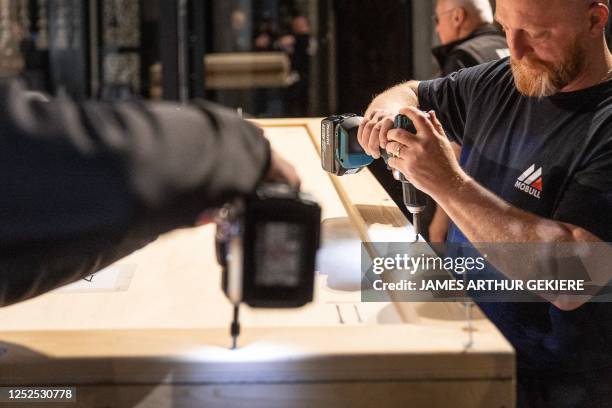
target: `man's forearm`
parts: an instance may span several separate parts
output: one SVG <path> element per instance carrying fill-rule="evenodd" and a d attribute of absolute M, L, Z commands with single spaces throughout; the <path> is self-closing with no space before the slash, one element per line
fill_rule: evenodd
<path fill-rule="evenodd" d="M 113 104 L 87 102 L 78 104 L 66 98 L 57 99 L 50 103 L 33 102 L 23 98 L 21 85 L 15 82 L 1 82 L 0 87 L 0 121 L 5 131 L 2 135 L 4 157 L 3 166 L 3 192 L 5 199 L 0 202 L 9 213 L 0 230 L 0 242 L 5 245 L 33 241 L 64 239 L 111 228 L 125 228 L 135 216 L 144 212 L 162 214 L 167 221 L 172 214 L 175 218 L 164 229 L 194 224 L 200 211 L 221 205 L 227 198 L 251 193 L 267 171 L 270 160 L 270 147 L 261 130 L 237 117 L 233 111 L 205 102 L 185 106 L 168 103 L 125 102 Z"/>
<path fill-rule="evenodd" d="M 402 108 L 409 106 L 418 106 L 418 81 L 408 81 L 392 87 L 375 97 L 368 107 L 364 116 L 368 117 L 368 114 L 375 110 L 384 110 L 392 112 L 397 112 Z"/>
<path fill-rule="evenodd" d="M 596 236 L 581 228 L 571 225 L 543 218 L 517 208 L 496 196 L 469 177 L 456 181 L 456 190 L 450 192 L 436 193 L 434 198 L 471 242 L 504 243 L 529 242 L 561 242 L 602 241 Z"/>
<path fill-rule="evenodd" d="M 541 269 L 541 262 L 546 259 L 536 256 L 538 246 L 532 247 L 534 254 L 527 254 L 519 259 L 508 256 L 507 247 L 502 244 L 530 243 L 539 244 L 543 247 L 549 245 L 553 250 L 556 243 L 566 243 L 564 248 L 574 251 L 572 243 L 583 242 L 602 242 L 599 238 L 580 227 L 540 217 L 517 208 L 496 196 L 467 176 L 457 180 L 452 192 L 439 192 L 434 195 L 435 199 L 471 243 L 477 248 L 480 246 L 493 247 L 485 244 L 501 244 L 494 247 L 497 254 L 489 254 L 489 261 L 510 279 L 526 280 L 531 279 L 550 279 L 550 270 Z M 544 297 L 561 309 L 572 310 L 587 301 L 589 297 L 575 296 L 559 297 L 554 295 Z M 605 270 L 599 267 L 589 269 L 589 275 L 595 285 L 605 285 L 609 278 Z M 559 279 L 571 279 L 571 276 L 564 276 L 562 272 L 552 278 Z M 569 255 L 579 257 L 577 244 L 575 253 Z"/>
<path fill-rule="evenodd" d="M 176 228 L 194 225 L 202 210 L 219 206 L 227 199 L 251 193 L 270 168 L 270 147 L 261 130 L 237 117 L 233 111 L 205 102 L 186 106 L 168 103 L 125 102 L 113 104 L 91 102 L 77 103 L 61 97 L 48 104 L 23 97 L 23 86 L 14 82 L 0 82 L 0 122 L 3 128 L 0 167 L 2 178 L 0 247 L 0 306 L 24 300 L 81 278 L 136 250 L 160 234 Z"/>

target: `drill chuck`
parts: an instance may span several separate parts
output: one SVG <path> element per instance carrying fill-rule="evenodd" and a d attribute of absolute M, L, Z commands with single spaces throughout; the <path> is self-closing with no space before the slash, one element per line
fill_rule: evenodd
<path fill-rule="evenodd" d="M 398 177 L 402 184 L 403 201 L 406 208 L 413 216 L 413 227 L 417 236 L 421 233 L 421 224 L 420 215 L 425 209 L 427 201 L 427 196 L 411 184 L 401 172 Z M 412 133 L 416 133 L 416 129 L 410 119 L 406 115 L 398 114 L 394 120 L 394 128 L 403 129 Z"/>
<path fill-rule="evenodd" d="M 407 181 L 402 174 L 403 194 L 403 200 L 405 205 L 411 214 L 420 213 L 424 211 L 426 206 L 426 195 L 422 192 L 414 187 L 411 183 Z"/>

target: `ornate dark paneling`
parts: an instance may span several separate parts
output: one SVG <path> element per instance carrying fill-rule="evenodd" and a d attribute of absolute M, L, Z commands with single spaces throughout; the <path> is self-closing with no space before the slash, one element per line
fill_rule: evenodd
<path fill-rule="evenodd" d="M 99 36 L 101 68 L 100 88 L 99 95 L 105 99 L 115 99 L 130 95 L 140 95 L 142 91 L 142 75 L 143 71 L 141 53 L 142 36 L 141 31 L 141 5 L 139 0 L 99 0 L 98 11 Z"/>
<path fill-rule="evenodd" d="M 30 20 L 26 2 L 22 0 L 0 0 L 0 76 L 11 76 L 20 74 L 24 68 L 25 62 L 21 50 L 22 41 L 26 40 L 29 35 Z"/>
<path fill-rule="evenodd" d="M 54 91 L 62 90 L 77 98 L 85 98 L 89 93 L 89 74 L 88 70 L 87 35 L 86 2 L 79 0 L 49 0 L 48 7 L 49 22 L 48 26 L 50 34 L 49 41 L 49 53 L 51 74 Z"/>

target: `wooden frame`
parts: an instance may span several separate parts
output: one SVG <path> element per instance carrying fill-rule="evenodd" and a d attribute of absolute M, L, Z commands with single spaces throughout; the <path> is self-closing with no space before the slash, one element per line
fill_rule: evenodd
<path fill-rule="evenodd" d="M 55 293 L 0 310 L 0 386 L 64 385 L 77 386 L 77 403 L 70 406 L 157 407 L 244 406 L 255 407 L 368 406 L 455 407 L 514 407 L 515 365 L 513 348 L 482 314 L 475 322 L 474 344 L 466 348 L 467 335 L 461 307 L 456 304 L 425 304 L 361 303 L 359 291 L 343 292 L 325 287 L 325 276 L 318 276 L 315 302 L 302 309 L 288 311 L 243 309 L 243 330 L 237 351 L 228 350 L 231 307 L 220 292 L 220 278 L 211 247 L 211 226 L 173 232 L 118 263 L 139 268 L 127 292 L 91 293 Z M 406 219 L 368 171 L 342 179 L 322 173 L 318 153 L 319 119 L 298 119 L 294 120 L 260 120 L 274 148 L 293 160 L 307 190 L 314 191 L 322 202 L 324 219 L 349 218 L 356 239 L 366 240 L 373 224 L 383 224 L 408 231 Z"/>

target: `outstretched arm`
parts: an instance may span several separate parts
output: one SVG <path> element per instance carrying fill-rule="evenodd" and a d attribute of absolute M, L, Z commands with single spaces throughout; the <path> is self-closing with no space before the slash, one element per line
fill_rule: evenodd
<path fill-rule="evenodd" d="M 293 168 L 272 151 L 259 128 L 242 120 L 230 110 L 205 102 L 186 105 L 163 103 L 126 102 L 111 104 L 93 102 L 77 103 L 64 97 L 47 103 L 24 97 L 22 87 L 14 81 L 0 82 L 0 252 L 0 305 L 10 304 L 42 293 L 91 273 L 128 254 L 163 233 L 176 228 L 193 225 L 202 211 L 220 205 L 230 198 L 251 193 L 262 179 L 284 180 L 296 185 L 300 182 Z"/>

